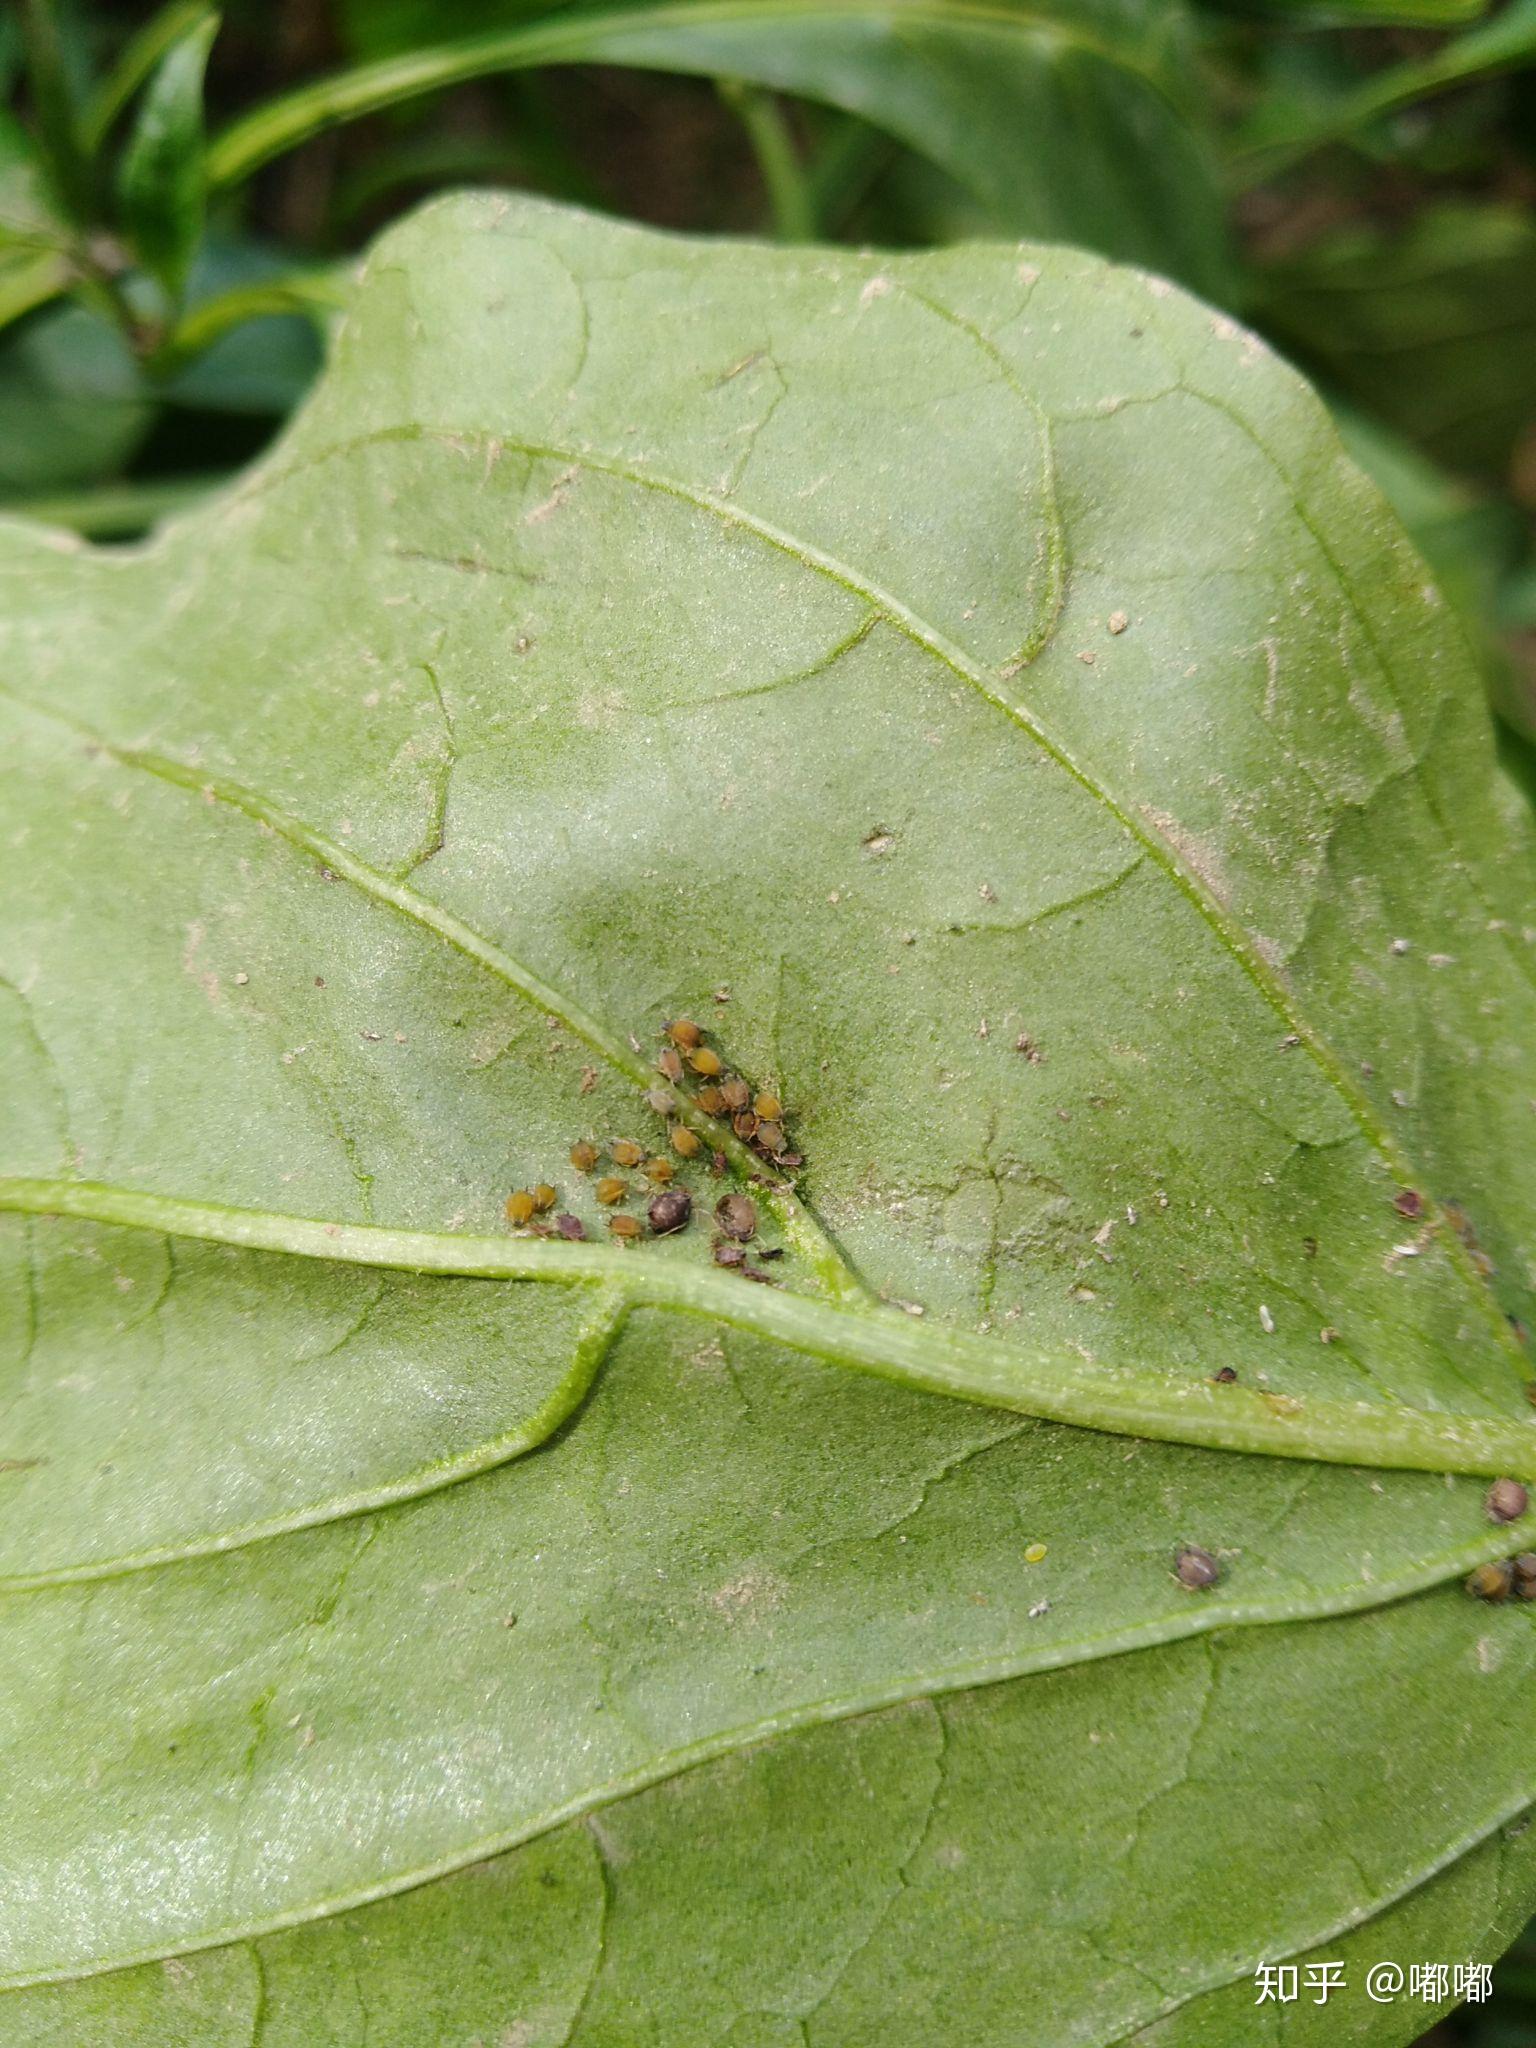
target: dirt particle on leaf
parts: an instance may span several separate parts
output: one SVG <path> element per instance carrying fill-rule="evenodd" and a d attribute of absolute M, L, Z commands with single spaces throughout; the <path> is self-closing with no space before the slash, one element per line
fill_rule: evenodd
<path fill-rule="evenodd" d="M 1107 622 L 1108 630 L 1111 635 L 1118 636 L 1122 634 L 1127 630 L 1129 623 L 1128 615 L 1122 610 L 1117 610 L 1110 615 Z"/>
<path fill-rule="evenodd" d="M 888 854 L 895 845 L 895 834 L 885 829 L 877 827 L 866 836 L 861 843 L 866 854 L 877 858 Z"/>
<path fill-rule="evenodd" d="M 784 1581 L 777 1575 L 761 1568 L 749 1569 L 719 1587 L 709 1596 L 710 1604 L 718 1613 L 732 1620 L 746 1619 L 756 1612 L 770 1611 L 782 1602 L 785 1590 Z"/>

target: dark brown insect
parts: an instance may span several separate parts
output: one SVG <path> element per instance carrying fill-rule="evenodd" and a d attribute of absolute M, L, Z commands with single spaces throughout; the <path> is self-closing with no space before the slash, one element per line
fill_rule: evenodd
<path fill-rule="evenodd" d="M 742 1276 L 749 1280 L 772 1286 L 776 1286 L 780 1284 L 773 1276 L 747 1261 L 743 1263 L 740 1269 Z"/>
<path fill-rule="evenodd" d="M 645 1157 L 644 1148 L 633 1140 L 619 1140 L 612 1143 L 609 1149 L 611 1158 L 615 1164 L 627 1168 L 638 1166 Z"/>
<path fill-rule="evenodd" d="M 633 1216 L 621 1214 L 611 1217 L 608 1221 L 608 1227 L 611 1233 L 622 1241 L 632 1241 L 641 1235 L 641 1225 Z"/>
<path fill-rule="evenodd" d="M 755 1097 L 752 1106 L 756 1114 L 763 1122 L 776 1123 L 782 1119 L 783 1111 L 782 1104 L 778 1097 L 765 1090 Z"/>
<path fill-rule="evenodd" d="M 785 1249 L 782 1245 L 759 1250 L 758 1257 L 763 1263 L 779 1260 L 785 1256 Z"/>
<path fill-rule="evenodd" d="M 1421 1194 L 1411 1189 L 1402 1189 L 1395 1195 L 1393 1202 L 1394 1208 L 1399 1215 L 1407 1219 L 1417 1219 L 1423 1212 L 1423 1199 Z"/>
<path fill-rule="evenodd" d="M 659 1236 L 673 1233 L 686 1227 L 692 1215 L 692 1197 L 685 1188 L 666 1189 L 652 1198 L 648 1208 L 648 1217 L 653 1233 Z"/>
<path fill-rule="evenodd" d="M 1501 1477 L 1490 1487 L 1485 1498 L 1485 1509 L 1490 1519 L 1498 1523 L 1507 1523 L 1524 1516 L 1529 1506 L 1528 1490 L 1517 1481 Z"/>
<path fill-rule="evenodd" d="M 707 1115 L 713 1117 L 720 1116 L 725 1106 L 723 1094 L 720 1088 L 710 1085 L 698 1089 L 694 1099 L 697 1107 Z"/>
<path fill-rule="evenodd" d="M 1536 1598 L 1536 1551 L 1517 1554 L 1511 1561 L 1516 1591 L 1522 1598 L 1530 1599 Z"/>
<path fill-rule="evenodd" d="M 692 1158 L 701 1150 L 701 1142 L 697 1135 L 685 1125 L 678 1124 L 670 1127 L 668 1135 L 672 1148 L 683 1158 Z"/>
<path fill-rule="evenodd" d="M 770 1121 L 764 1121 L 759 1124 L 757 1132 L 757 1141 L 762 1150 L 772 1155 L 776 1155 L 784 1151 L 785 1135 L 782 1124 Z"/>
<path fill-rule="evenodd" d="M 585 1240 L 587 1234 L 585 1225 L 579 1218 L 569 1213 L 562 1213 L 555 1218 L 555 1229 L 561 1238 L 573 1241 Z"/>
<path fill-rule="evenodd" d="M 536 1210 L 542 1213 L 554 1208 L 557 1198 L 557 1191 L 552 1185 L 541 1183 L 536 1185 L 533 1191 L 533 1197 Z"/>
<path fill-rule="evenodd" d="M 699 1045 L 704 1035 L 700 1026 L 688 1019 L 678 1019 L 663 1025 L 664 1033 L 673 1045 L 686 1051 L 691 1050 Z"/>
<path fill-rule="evenodd" d="M 1509 1562 L 1501 1560 L 1480 1565 L 1469 1576 L 1465 1583 L 1466 1591 L 1474 1597 L 1491 1602 L 1501 1602 L 1508 1598 L 1514 1581 L 1514 1574 Z"/>
<path fill-rule="evenodd" d="M 738 1076 L 729 1076 L 722 1083 L 720 1092 L 725 1108 L 734 1114 L 747 1108 L 751 1099 L 751 1090 L 748 1084 Z"/>
<path fill-rule="evenodd" d="M 644 1099 L 648 1107 L 659 1116 L 667 1118 L 675 1113 L 677 1106 L 677 1098 L 671 1090 L 658 1087 L 647 1091 Z"/>
<path fill-rule="evenodd" d="M 716 1239 L 713 1248 L 713 1260 L 716 1265 L 731 1268 L 742 1266 L 746 1258 L 746 1252 L 742 1246 L 723 1239 Z"/>
<path fill-rule="evenodd" d="M 666 1079 L 674 1083 L 681 1083 L 684 1077 L 684 1070 L 681 1055 L 674 1047 L 668 1047 L 661 1053 L 656 1062 L 657 1068 Z"/>
<path fill-rule="evenodd" d="M 536 1212 L 537 1206 L 533 1193 L 526 1190 L 517 1190 L 508 1199 L 505 1206 L 508 1220 L 514 1227 L 524 1227 L 530 1222 Z"/>
<path fill-rule="evenodd" d="M 597 1182 L 595 1192 L 597 1200 L 606 1206 L 612 1206 L 624 1202 L 629 1191 L 628 1185 L 623 1179 L 616 1176 L 607 1176 Z"/>
<path fill-rule="evenodd" d="M 756 1206 L 749 1196 L 739 1193 L 731 1193 L 722 1197 L 716 1206 L 715 1215 L 720 1228 L 725 1236 L 743 1243 L 749 1241 L 756 1232 L 758 1220 Z"/>
<path fill-rule="evenodd" d="M 1181 1585 L 1196 1590 L 1208 1589 L 1218 1581 L 1221 1575 L 1221 1568 L 1215 1557 L 1201 1546 L 1183 1545 L 1176 1552 L 1175 1573 Z"/>
<path fill-rule="evenodd" d="M 579 1141 L 571 1147 L 569 1155 L 571 1165 L 584 1173 L 590 1173 L 598 1163 L 599 1154 L 596 1146 L 588 1140 Z"/>
<path fill-rule="evenodd" d="M 1229 1384 L 1235 1382 L 1238 1377 L 1236 1369 L 1230 1365 L 1224 1365 L 1212 1376 L 1214 1383 Z"/>
<path fill-rule="evenodd" d="M 689 1054 L 688 1063 L 695 1073 L 708 1078 L 714 1078 L 723 1072 L 723 1064 L 718 1054 L 711 1047 L 699 1046 Z"/>

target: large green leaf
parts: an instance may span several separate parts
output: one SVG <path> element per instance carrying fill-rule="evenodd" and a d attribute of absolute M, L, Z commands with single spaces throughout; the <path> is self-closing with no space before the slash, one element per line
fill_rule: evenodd
<path fill-rule="evenodd" d="M 598 2040 L 1204 2042 L 1235 2037 L 1257 1960 L 1309 1950 L 1380 1914 L 1444 1958 L 1483 1952 L 1532 1902 L 1528 1858 L 1500 1833 L 1531 1800 L 1529 1607 L 1479 1608 L 1447 1582 L 1531 1539 L 1486 1519 L 1481 1475 L 1536 1472 L 1519 1317 L 1532 1297 L 1532 867 L 1527 825 L 1501 802 L 1478 685 L 1445 604 L 1307 391 L 1251 338 L 1159 282 L 1046 248 L 893 259 L 682 243 L 493 197 L 430 208 L 375 252 L 324 384 L 262 469 L 140 550 L 106 555 L 18 523 L 5 530 L 0 995 L 8 1398 L 1 1970 L 0 2039 Z M 777 1082 L 806 1163 L 795 1188 L 759 1188 L 776 1288 L 712 1267 L 704 1227 L 623 1250 L 564 1156 L 576 1136 L 663 1135 L 641 1098 L 661 1018 L 685 1011 L 751 1078 Z M 504 1194 L 547 1177 L 590 1225 L 589 1245 L 507 1236 Z M 1355 1996 L 1354 2040 L 1409 2041 L 1426 2013 Z M 1181 1541 L 1216 1552 L 1221 1583 L 1194 1593 L 1170 1569 Z M 753 1161 L 726 1138 L 723 1176 L 687 1167 L 700 1210 Z"/>

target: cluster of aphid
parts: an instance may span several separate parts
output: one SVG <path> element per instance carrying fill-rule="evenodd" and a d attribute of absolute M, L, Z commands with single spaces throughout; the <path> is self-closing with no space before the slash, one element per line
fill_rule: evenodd
<path fill-rule="evenodd" d="M 717 1054 L 703 1043 L 704 1032 L 689 1020 L 677 1020 L 663 1027 L 667 1044 L 656 1065 L 665 1078 L 677 1086 L 684 1080 L 683 1057 L 704 1082 L 694 1097 L 696 1106 L 709 1116 L 729 1116 L 735 1135 L 777 1166 L 791 1168 L 803 1162 L 786 1149 L 781 1102 L 767 1090 L 755 1093 L 743 1079 L 726 1072 Z M 605 1163 L 622 1171 L 601 1173 L 592 1187 L 597 1202 L 610 1211 L 607 1229 L 620 1243 L 632 1243 L 647 1233 L 663 1237 L 686 1229 L 692 1221 L 694 1196 L 686 1186 L 673 1186 L 678 1169 L 671 1157 L 649 1154 L 640 1142 L 626 1138 L 609 1142 Z M 758 1229 L 757 1204 L 745 1193 L 727 1193 L 715 1204 L 714 1262 L 755 1281 L 771 1283 L 773 1277 L 752 1262 L 747 1250 Z M 509 1224 L 534 1235 L 578 1241 L 587 1238 L 587 1227 L 576 1214 L 556 1210 L 559 1194 L 552 1184 L 514 1191 L 505 1205 Z M 676 1118 L 679 1105 L 673 1090 L 658 1085 L 645 1092 L 646 1105 L 666 1122 L 670 1150 L 685 1162 L 697 1159 L 706 1148 L 699 1134 Z M 570 1147 L 569 1163 L 584 1175 L 597 1174 L 605 1156 L 593 1139 L 581 1139 Z M 623 1207 L 637 1190 L 625 1174 L 638 1170 L 646 1202 L 644 1223 Z M 764 1263 L 783 1257 L 782 1247 L 759 1249 L 756 1257 Z M 709 1162 L 716 1175 L 725 1172 L 725 1155 L 716 1149 Z"/>
<path fill-rule="evenodd" d="M 1494 1603 L 1503 1602 L 1511 1596 L 1529 1600 L 1536 1599 L 1536 1552 L 1522 1552 L 1512 1557 L 1481 1564 L 1471 1573 L 1466 1582 L 1466 1590 L 1475 1597 Z M 1496 1481 L 1486 1496 L 1485 1507 L 1490 1519 L 1497 1523 L 1514 1522 L 1525 1514 L 1530 1506 L 1527 1488 L 1515 1480 L 1505 1478 Z"/>
<path fill-rule="evenodd" d="M 756 1091 L 744 1078 L 727 1070 L 718 1053 L 704 1042 L 703 1028 L 690 1020 L 680 1018 L 664 1026 L 663 1036 L 669 1041 L 657 1061 L 658 1071 L 675 1086 L 682 1086 L 690 1073 L 699 1081 L 692 1098 L 696 1107 L 711 1119 L 728 1120 L 735 1137 L 781 1170 L 792 1171 L 803 1164 L 803 1157 L 791 1149 L 785 1132 L 783 1102 L 769 1090 Z M 671 1109 L 677 1106 L 665 1089 L 654 1089 L 646 1100 L 659 1109 L 663 1098 Z"/>

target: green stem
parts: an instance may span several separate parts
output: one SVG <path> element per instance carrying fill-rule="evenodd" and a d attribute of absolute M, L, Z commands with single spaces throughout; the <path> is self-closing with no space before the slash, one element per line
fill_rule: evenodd
<path fill-rule="evenodd" d="M 770 206 L 777 240 L 787 243 L 802 243 L 817 240 L 818 226 L 810 185 L 779 101 L 773 93 L 740 80 L 721 78 L 717 83 L 718 94 L 739 120 L 752 146 Z"/>
<path fill-rule="evenodd" d="M 344 305 L 344 294 L 325 274 L 312 278 L 292 279 L 235 288 L 202 303 L 187 312 L 171 334 L 153 354 L 146 367 L 162 379 L 174 376 L 231 330 L 252 320 L 277 315 L 300 315 L 314 320 Z"/>
<path fill-rule="evenodd" d="M 131 1189 L 67 1180 L 0 1179 L 0 1211 L 71 1217 L 274 1253 L 425 1274 L 563 1284 L 605 1282 L 626 1305 L 696 1314 L 782 1343 L 800 1352 L 920 1389 L 1094 1430 L 1225 1450 L 1323 1462 L 1536 1479 L 1536 1421 L 1422 1411 L 1394 1405 L 1296 1398 L 1147 1368 L 1102 1368 L 1072 1354 L 1005 1343 L 875 1306 L 843 1305 L 777 1288 L 755 1286 L 677 1250 L 396 1231 L 186 1201 Z"/>

